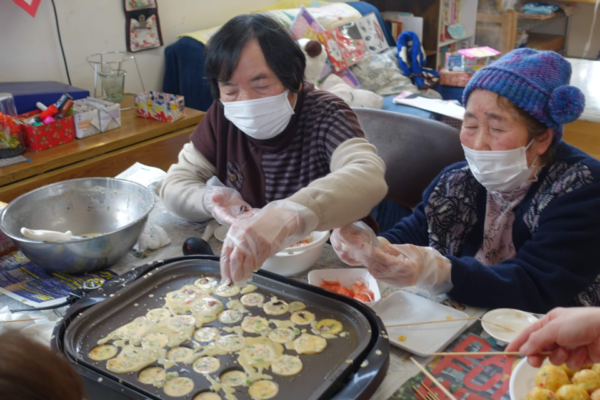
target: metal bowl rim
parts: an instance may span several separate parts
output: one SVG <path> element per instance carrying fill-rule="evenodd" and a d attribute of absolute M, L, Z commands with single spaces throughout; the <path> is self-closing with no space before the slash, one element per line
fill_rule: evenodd
<path fill-rule="evenodd" d="M 153 209 L 155 205 L 154 193 L 145 186 L 135 182 L 120 178 L 100 177 L 88 177 L 86 178 L 80 178 L 56 182 L 46 185 L 23 194 L 14 199 L 4 208 L 0 217 L 0 230 L 12 239 L 17 241 L 36 244 L 36 243 L 61 244 L 79 243 L 89 241 L 110 235 L 130 227 L 138 223 L 147 217 Z M 147 191 L 151 196 L 151 204 L 149 209 L 143 216 L 116 230 L 88 238 L 77 240 L 61 241 L 49 242 L 32 240 L 27 238 L 14 236 L 5 229 L 4 224 L 6 212 L 13 203 L 25 196 L 46 188 L 60 183 L 82 181 L 89 181 L 90 179 L 111 180 L 123 181 L 137 186 Z"/>

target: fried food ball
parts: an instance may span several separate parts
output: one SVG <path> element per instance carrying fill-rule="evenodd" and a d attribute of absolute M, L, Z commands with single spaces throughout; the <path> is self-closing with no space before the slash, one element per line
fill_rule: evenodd
<path fill-rule="evenodd" d="M 569 379 L 567 373 L 559 367 L 552 365 L 546 365 L 539 370 L 537 374 L 535 379 L 537 387 L 544 388 L 556 393 L 557 390 L 564 385 L 569 385 Z"/>

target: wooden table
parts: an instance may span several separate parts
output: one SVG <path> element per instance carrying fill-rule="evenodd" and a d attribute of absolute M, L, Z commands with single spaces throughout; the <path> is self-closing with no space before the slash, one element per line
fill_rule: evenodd
<path fill-rule="evenodd" d="M 189 138 L 190 134 L 206 114 L 202 111 L 186 108 L 186 117 L 173 123 L 162 122 L 138 117 L 134 108 L 121 113 L 122 124 L 120 128 L 79 140 L 78 138 L 69 143 L 37 153 L 25 153 L 25 157 L 32 161 L 0 168 L 0 201 L 9 202 L 20 195 L 39 187 L 56 182 L 71 179 L 87 177 L 113 177 L 137 162 L 167 170 L 177 159 L 177 155 Z M 133 95 L 127 95 L 120 103 L 122 108 L 133 107 Z"/>

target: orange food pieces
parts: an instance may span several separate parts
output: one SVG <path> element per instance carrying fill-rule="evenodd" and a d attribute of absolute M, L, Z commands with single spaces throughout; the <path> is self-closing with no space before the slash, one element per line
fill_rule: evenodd
<path fill-rule="evenodd" d="M 368 289 L 368 285 L 364 279 L 361 278 L 353 283 L 351 287 L 348 287 L 340 284 L 339 280 L 329 280 L 323 279 L 323 283 L 319 286 L 322 288 L 340 294 L 359 300 L 363 302 L 369 302 L 374 300 L 374 295 L 372 291 Z"/>

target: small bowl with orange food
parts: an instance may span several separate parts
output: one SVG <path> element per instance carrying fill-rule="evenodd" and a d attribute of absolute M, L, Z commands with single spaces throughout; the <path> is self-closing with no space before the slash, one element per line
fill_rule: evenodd
<path fill-rule="evenodd" d="M 261 269 L 285 276 L 290 276 L 299 274 L 312 267 L 322 254 L 323 248 L 329 237 L 330 231 L 315 231 L 310 234 L 298 242 L 276 254 L 272 257 L 266 260 Z"/>
<path fill-rule="evenodd" d="M 375 305 L 381 298 L 380 290 L 376 280 L 365 268 L 348 268 L 346 269 L 331 269 L 313 270 L 308 275 L 308 280 L 309 284 L 353 298 L 369 306 Z"/>

